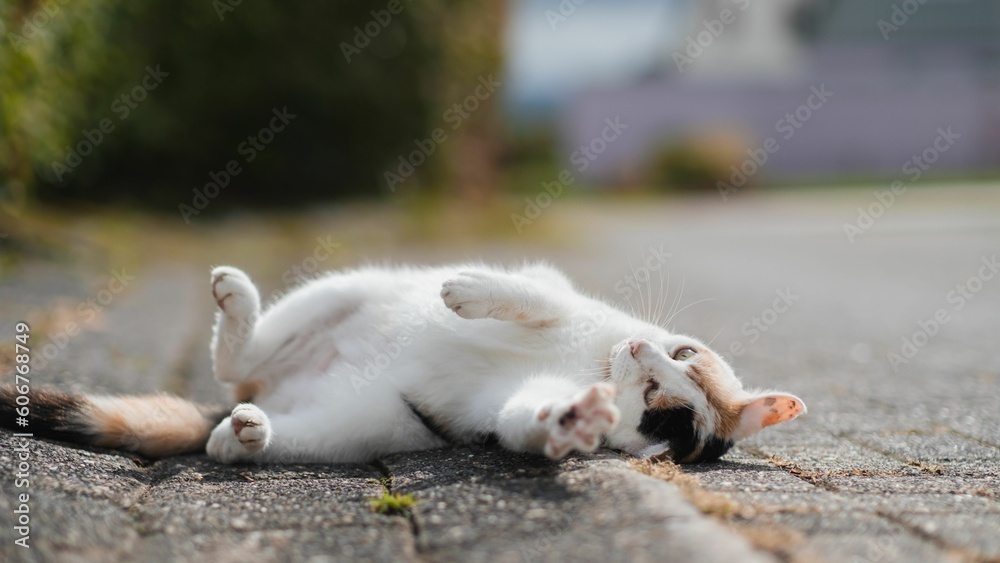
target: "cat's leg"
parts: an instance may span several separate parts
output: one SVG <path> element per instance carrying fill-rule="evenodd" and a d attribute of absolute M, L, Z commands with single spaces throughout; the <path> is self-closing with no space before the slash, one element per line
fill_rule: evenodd
<path fill-rule="evenodd" d="M 539 377 L 528 380 L 502 407 L 498 416 L 497 431 L 501 444 L 512 450 L 542 453 L 552 459 L 560 459 L 572 451 L 592 452 L 598 448 L 602 439 L 618 422 L 620 414 L 614 403 L 615 389 L 610 384 L 598 383 L 582 389 L 567 379 L 551 377 Z"/>
<path fill-rule="evenodd" d="M 467 319 L 493 318 L 499 320 L 523 322 L 529 324 L 547 323 L 566 318 L 574 314 L 579 297 L 565 278 L 553 270 L 537 265 L 520 273 L 509 273 L 486 270 L 471 270 L 462 272 L 442 283 L 441 296 L 447 306 L 460 316 Z"/>
<path fill-rule="evenodd" d="M 270 420 L 261 409 L 252 404 L 246 403 L 241 403 L 234 408 L 230 416 L 224 419 L 212 432 L 206 446 L 207 453 L 210 458 L 221 463 L 234 463 L 248 460 L 270 444 L 272 435 Z"/>
<path fill-rule="evenodd" d="M 206 447 L 209 458 L 224 463 L 320 463 L 367 462 L 387 453 L 423 449 L 441 445 L 440 439 L 428 436 L 426 428 L 414 420 L 412 411 L 401 401 L 364 401 L 353 395 L 340 401 L 298 405 L 291 411 L 265 411 L 260 407 L 247 403 L 238 404 L 229 416 L 212 431 Z"/>
<path fill-rule="evenodd" d="M 576 291 L 571 281 L 560 271 L 544 263 L 526 264 L 515 273 L 541 281 L 556 289 L 565 291 L 574 292 Z"/>
<path fill-rule="evenodd" d="M 255 327 L 260 314 L 260 297 L 257 289 L 247 275 L 239 269 L 221 265 L 212 270 L 211 287 L 213 297 L 218 307 L 211 345 L 214 375 L 217 381 L 235 383 L 241 382 L 247 376 L 244 358 L 244 352 L 254 335 Z"/>

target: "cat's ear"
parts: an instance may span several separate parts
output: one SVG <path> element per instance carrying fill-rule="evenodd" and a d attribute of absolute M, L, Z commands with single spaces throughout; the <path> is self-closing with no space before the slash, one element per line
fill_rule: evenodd
<path fill-rule="evenodd" d="M 806 407 L 802 400 L 793 395 L 782 393 L 770 393 L 762 395 L 756 395 L 746 401 L 741 408 L 739 426 L 732 437 L 735 441 L 749 437 L 765 427 L 791 420 L 806 412 Z"/>

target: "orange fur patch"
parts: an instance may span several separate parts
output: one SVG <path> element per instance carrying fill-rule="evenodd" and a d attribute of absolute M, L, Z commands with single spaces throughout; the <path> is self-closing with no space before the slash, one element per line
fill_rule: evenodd
<path fill-rule="evenodd" d="M 733 434 L 740 425 L 740 417 L 742 405 L 733 401 L 724 385 L 719 380 L 719 368 L 711 354 L 703 353 L 698 355 L 696 362 L 692 364 L 688 372 L 694 382 L 703 391 L 709 404 L 715 412 L 715 435 L 724 438 Z"/>
<path fill-rule="evenodd" d="M 214 424 L 198 406 L 186 400 L 163 394 L 126 397 L 88 397 L 88 402 L 81 412 L 82 422 L 92 429 L 97 436 L 94 444 L 102 447 L 121 448 L 152 457 L 161 457 L 200 450 L 206 442 Z"/>
<path fill-rule="evenodd" d="M 253 402 L 253 399 L 264 391 L 265 387 L 264 381 L 256 380 L 251 381 L 245 381 L 240 383 L 235 386 L 234 391 L 235 400 L 240 403 L 247 402 Z"/>
<path fill-rule="evenodd" d="M 660 409 L 669 409 L 683 407 L 687 402 L 682 398 L 675 396 L 669 395 L 665 393 L 659 392 L 652 399 L 650 403 L 651 408 Z"/>

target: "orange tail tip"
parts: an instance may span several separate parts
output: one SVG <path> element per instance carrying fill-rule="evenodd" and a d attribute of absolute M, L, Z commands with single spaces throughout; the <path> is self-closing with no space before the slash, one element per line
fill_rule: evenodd
<path fill-rule="evenodd" d="M 16 426 L 17 394 L 12 386 L 0 387 L 0 425 L 14 430 L 31 432 L 34 436 L 81 444 L 124 450 L 155 458 L 203 450 L 212 429 L 229 412 L 216 408 L 203 406 L 164 393 L 140 396 L 97 396 L 75 395 L 52 389 L 31 390 L 28 394 L 29 420 L 27 428 Z"/>

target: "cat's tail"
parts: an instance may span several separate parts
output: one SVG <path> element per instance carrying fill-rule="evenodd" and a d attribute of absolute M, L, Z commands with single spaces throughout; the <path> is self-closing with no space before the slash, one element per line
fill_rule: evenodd
<path fill-rule="evenodd" d="M 228 410 L 204 406 L 167 394 L 157 394 L 138 396 L 103 396 L 72 394 L 52 389 L 29 390 L 27 394 L 19 394 L 15 386 L 0 386 L 0 426 L 38 437 L 50 438 L 67 442 L 124 450 L 155 458 L 190 452 L 202 451 L 214 426 L 229 414 Z"/>

